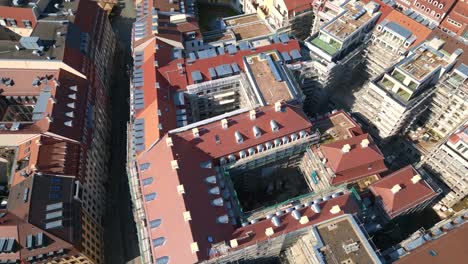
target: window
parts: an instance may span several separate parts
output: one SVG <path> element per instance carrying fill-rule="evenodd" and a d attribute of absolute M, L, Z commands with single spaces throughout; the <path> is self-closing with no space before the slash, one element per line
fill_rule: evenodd
<path fill-rule="evenodd" d="M 152 192 L 154 193 L 146 194 L 145 196 L 145 198 L 144 196 L 146 202 L 148 202 L 154 200 L 156 197 L 156 193 Z"/>
<path fill-rule="evenodd" d="M 440 16 L 439 12 L 438 14 L 437 12 L 436 17 L 439 18 Z"/>
<path fill-rule="evenodd" d="M 32 26 L 31 21 L 27 20 L 22 20 L 22 22 L 26 28 L 32 28 Z"/>
<path fill-rule="evenodd" d="M 143 186 L 146 186 L 152 183 L 153 181 L 153 177 L 147 177 L 149 178 L 144 178 L 142 181 Z"/>
<path fill-rule="evenodd" d="M 157 258 L 155 263 L 158 264 L 165 264 L 169 263 L 169 257 L 167 256 L 162 256 L 164 257 Z"/>
<path fill-rule="evenodd" d="M 443 8 L 443 4 L 439 4 L 438 8 L 439 6 L 439 9 L 441 9 Z"/>
<path fill-rule="evenodd" d="M 158 247 L 164 245 L 165 241 L 165 238 L 163 237 L 158 237 L 160 238 L 153 239 L 153 245 L 154 247 Z"/>
<path fill-rule="evenodd" d="M 7 18 L 6 21 L 7 19 L 7 23 L 9 26 L 16 27 L 17 25 L 17 24 L 15 19 Z"/>
<path fill-rule="evenodd" d="M 436 2 L 435 0 L 433 3 L 434 6 L 437 6 L 438 4 L 437 0 Z"/>
<path fill-rule="evenodd" d="M 160 220 L 162 219 L 154 219 L 156 220 L 151 220 L 149 224 L 150 224 L 150 228 L 155 228 L 160 226 L 162 221 Z"/>
<path fill-rule="evenodd" d="M 150 167 L 150 163 L 142 163 L 144 164 L 140 164 L 140 170 L 142 171 L 146 170 Z"/>

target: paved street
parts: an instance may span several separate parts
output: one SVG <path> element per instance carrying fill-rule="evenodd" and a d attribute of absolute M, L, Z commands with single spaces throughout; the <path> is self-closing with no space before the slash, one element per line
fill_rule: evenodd
<path fill-rule="evenodd" d="M 119 7 L 112 19 L 112 25 L 119 39 L 119 49 L 116 55 L 113 83 L 110 91 L 112 114 L 112 152 L 110 168 L 110 176 L 108 202 L 107 212 L 104 220 L 105 234 L 105 251 L 106 263 L 118 264 L 123 263 L 139 263 L 139 255 L 135 224 L 133 220 L 129 190 L 127 182 L 126 167 L 126 126 L 129 116 L 128 97 L 129 99 L 129 79 L 126 73 L 126 65 L 131 63 L 130 47 L 131 39 L 131 30 L 135 15 L 134 5 L 131 0 L 119 1 Z"/>

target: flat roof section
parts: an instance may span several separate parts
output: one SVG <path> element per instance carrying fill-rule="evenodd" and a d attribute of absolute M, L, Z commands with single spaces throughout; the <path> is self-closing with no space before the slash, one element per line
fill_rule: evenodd
<path fill-rule="evenodd" d="M 379 263 L 381 262 L 370 255 L 368 247 L 365 243 L 367 243 L 367 240 L 363 240 L 356 230 L 354 224 L 353 226 L 348 218 L 341 218 L 334 221 L 328 222 L 317 227 L 317 231 L 322 239 L 324 246 L 320 250 L 322 253 L 326 263 Z"/>
<path fill-rule="evenodd" d="M 272 32 L 265 23 L 265 22 L 261 21 L 261 22 L 245 25 L 233 27 L 232 29 L 235 35 L 237 40 L 241 40 L 248 39 L 260 36 L 269 35 L 267 34 L 273 33 Z"/>
<path fill-rule="evenodd" d="M 230 17 L 223 20 L 228 26 L 235 26 L 253 22 L 260 21 L 262 20 L 255 14 L 250 14 L 252 15 L 246 15 Z"/>
<path fill-rule="evenodd" d="M 441 52 L 436 51 L 425 47 L 421 47 L 416 50 L 416 54 L 409 60 L 403 63 L 399 68 L 400 68 L 413 77 L 418 80 L 422 80 L 426 76 L 438 67 L 440 66 L 444 67 L 449 63 L 443 58 L 446 56 L 442 56 Z"/>
<path fill-rule="evenodd" d="M 253 77 L 266 105 L 272 105 L 277 102 L 283 100 L 287 101 L 293 99 L 286 81 L 281 78 L 279 65 L 269 62 L 268 56 L 276 56 L 276 52 L 275 55 L 269 54 L 263 59 L 258 55 L 247 57 L 247 62 Z M 280 58 L 271 58 L 272 62 Z M 272 69 L 274 67 L 277 69 Z"/>
<path fill-rule="evenodd" d="M 367 12 L 363 5 L 362 5 L 355 2 L 346 4 L 343 8 L 347 11 L 343 14 L 324 27 L 325 31 L 342 41 L 370 20 L 373 16 Z"/>
<path fill-rule="evenodd" d="M 315 127 L 319 130 L 322 135 L 326 134 L 330 136 L 329 141 L 344 140 L 352 137 L 355 135 L 350 131 L 356 127 L 360 132 L 359 126 L 348 116 L 343 112 L 339 112 L 336 114 L 332 115 L 329 117 L 315 122 Z"/>

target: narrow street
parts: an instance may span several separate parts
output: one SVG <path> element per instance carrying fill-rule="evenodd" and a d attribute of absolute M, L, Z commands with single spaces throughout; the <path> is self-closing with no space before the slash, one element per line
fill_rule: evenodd
<path fill-rule="evenodd" d="M 119 0 L 119 5 L 114 12 L 111 22 L 119 42 L 115 60 L 113 83 L 110 93 L 111 103 L 112 133 L 112 138 L 110 172 L 108 195 L 108 205 L 104 220 L 104 229 L 105 255 L 106 263 L 118 264 L 123 263 L 139 263 L 139 252 L 135 224 L 133 218 L 130 195 L 127 182 L 126 165 L 126 127 L 129 116 L 129 108 L 128 104 L 129 92 L 129 78 L 126 72 L 127 66 L 131 64 L 131 56 L 130 51 L 132 22 L 133 23 L 135 16 L 134 4 L 132 0 Z"/>

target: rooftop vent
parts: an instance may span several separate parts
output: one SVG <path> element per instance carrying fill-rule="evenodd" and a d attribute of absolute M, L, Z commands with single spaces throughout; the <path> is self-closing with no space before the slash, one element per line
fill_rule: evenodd
<path fill-rule="evenodd" d="M 414 175 L 411 179 L 411 182 L 414 184 L 418 183 L 421 179 L 422 181 L 422 177 L 418 174 Z"/>
<path fill-rule="evenodd" d="M 216 176 L 214 175 L 212 176 L 206 177 L 205 179 L 207 183 L 216 184 Z"/>
<path fill-rule="evenodd" d="M 297 210 L 293 210 L 291 214 L 296 220 L 299 220 L 301 217 L 301 215 L 299 211 Z"/>
<path fill-rule="evenodd" d="M 370 142 L 369 141 L 367 138 L 365 139 L 363 139 L 360 144 L 361 144 L 361 147 L 364 148 L 368 147 Z"/>
<path fill-rule="evenodd" d="M 226 215 L 224 215 L 217 217 L 217 223 L 220 223 L 225 224 L 229 223 L 229 219 L 228 215 L 224 214 Z"/>
<path fill-rule="evenodd" d="M 214 206 L 222 207 L 224 203 L 224 202 L 223 198 L 219 197 L 220 198 L 217 198 L 211 201 L 211 204 Z"/>
<path fill-rule="evenodd" d="M 72 112 L 67 112 L 64 114 L 68 117 L 73 118 L 74 117 L 74 113 Z"/>
<path fill-rule="evenodd" d="M 345 153 L 346 153 L 350 152 L 351 148 L 352 147 L 348 144 L 345 144 L 342 148 L 342 152 Z"/>
<path fill-rule="evenodd" d="M 255 120 L 256 118 L 256 111 L 254 110 L 250 110 L 249 112 L 250 120 Z"/>
<path fill-rule="evenodd" d="M 209 188 L 209 193 L 213 195 L 219 195 L 220 193 L 220 189 L 217 185 L 216 187 L 214 187 L 210 189 Z"/>
<path fill-rule="evenodd" d="M 271 120 L 270 123 L 271 128 L 273 132 L 277 132 L 279 130 L 279 126 L 275 120 Z"/>
<path fill-rule="evenodd" d="M 261 135 L 261 131 L 257 126 L 253 126 L 253 133 L 256 138 L 260 137 Z"/>
<path fill-rule="evenodd" d="M 320 205 L 318 203 L 314 203 L 312 206 L 312 210 L 316 213 L 320 213 L 321 211 Z"/>
<path fill-rule="evenodd" d="M 278 216 L 273 216 L 271 219 L 271 223 L 272 221 L 273 225 L 277 227 L 281 225 L 281 221 Z"/>
<path fill-rule="evenodd" d="M 400 185 L 398 184 L 394 185 L 391 189 L 391 191 L 394 195 L 395 194 L 401 190 L 402 189 Z"/>
<path fill-rule="evenodd" d="M 238 131 L 237 131 L 233 134 L 235 134 L 236 141 L 239 145 L 240 144 L 243 142 L 243 138 L 240 132 Z"/>
<path fill-rule="evenodd" d="M 221 125 L 223 129 L 227 129 L 228 127 L 228 120 L 226 119 L 222 119 L 221 121 Z"/>

